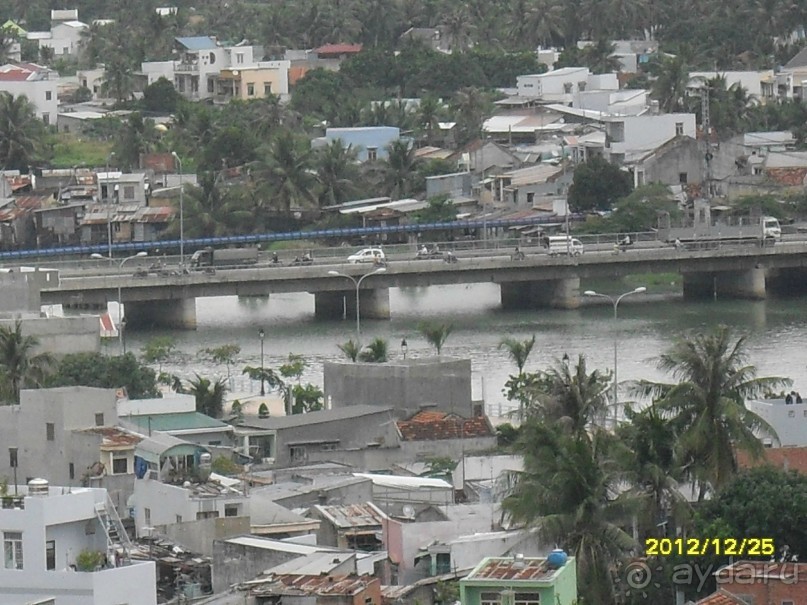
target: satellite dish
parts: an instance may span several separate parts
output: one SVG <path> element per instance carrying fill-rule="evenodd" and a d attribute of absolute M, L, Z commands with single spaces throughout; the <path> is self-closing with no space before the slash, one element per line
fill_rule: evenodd
<path fill-rule="evenodd" d="M 403 506 L 403 513 L 404 517 L 409 518 L 414 518 L 415 516 L 415 510 L 413 506 L 407 504 L 407 505 Z"/>

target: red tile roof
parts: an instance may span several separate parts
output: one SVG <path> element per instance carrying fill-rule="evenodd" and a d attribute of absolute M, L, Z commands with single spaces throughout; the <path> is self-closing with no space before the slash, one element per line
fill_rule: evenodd
<path fill-rule="evenodd" d="M 763 453 L 763 457 L 757 460 L 753 460 L 747 452 L 738 450 L 736 455 L 739 468 L 753 468 L 763 466 L 771 466 L 782 469 L 790 470 L 794 470 L 800 473 L 807 474 L 807 447 L 786 447 L 782 448 L 766 448 Z"/>
<path fill-rule="evenodd" d="M 338 55 L 345 54 L 354 54 L 360 52 L 362 49 L 362 44 L 327 44 L 313 50 L 317 55 L 330 54 L 334 54 Z"/>
<path fill-rule="evenodd" d="M 493 436 L 494 432 L 489 422 L 485 416 L 477 416 L 469 419 L 465 419 L 455 414 L 448 414 L 444 412 L 427 410 L 419 412 L 409 419 L 397 422 L 397 426 L 403 440 L 412 441 L 454 439 Z"/>
<path fill-rule="evenodd" d="M 5 71 L 0 71 L 0 81 L 25 81 L 31 76 L 31 72 L 23 70 L 15 69 Z"/>
<path fill-rule="evenodd" d="M 259 596 L 263 594 L 299 594 L 325 596 L 351 596 L 362 592 L 373 583 L 381 583 L 375 578 L 368 575 L 357 576 L 355 575 L 345 576 L 280 574 L 279 575 L 271 574 L 266 579 L 266 586 L 256 584 L 252 593 Z"/>
<path fill-rule="evenodd" d="M 102 436 L 102 447 L 123 447 L 136 445 L 142 441 L 143 437 L 116 427 L 94 427 L 82 430 L 81 432 L 98 434 Z"/>
<path fill-rule="evenodd" d="M 700 600 L 694 605 L 748 605 L 745 601 L 734 595 L 724 590 L 721 590 Z"/>

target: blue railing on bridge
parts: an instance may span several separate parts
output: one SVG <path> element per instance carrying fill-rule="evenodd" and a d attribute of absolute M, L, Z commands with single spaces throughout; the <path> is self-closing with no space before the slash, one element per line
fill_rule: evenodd
<path fill-rule="evenodd" d="M 531 217 L 527 218 L 486 220 L 482 219 L 386 226 L 338 228 L 317 230 L 184 239 L 185 250 L 211 246 L 224 246 L 236 244 L 254 244 L 294 240 L 335 238 L 400 233 L 416 233 L 426 231 L 455 230 L 525 226 L 558 223 L 558 217 Z M 92 245 L 79 245 L 49 248 L 8 251 L 0 252 L 0 258 L 5 260 L 84 255 L 96 253 L 105 254 L 111 249 L 108 245 L 96 244 Z M 181 246 L 179 239 L 145 242 L 112 243 L 112 253 L 131 253 L 140 251 L 177 249 Z M 570 220 L 581 220 L 583 215 L 570 215 Z"/>

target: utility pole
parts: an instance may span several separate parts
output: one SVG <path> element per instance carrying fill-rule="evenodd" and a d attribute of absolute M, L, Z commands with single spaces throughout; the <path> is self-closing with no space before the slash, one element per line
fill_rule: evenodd
<path fill-rule="evenodd" d="M 711 163 L 713 158 L 711 140 L 710 104 L 708 83 L 704 82 L 701 91 L 702 130 L 704 134 L 706 145 L 705 159 L 706 163 L 705 179 L 706 183 L 706 195 L 710 200 L 713 196 L 712 174 Z"/>

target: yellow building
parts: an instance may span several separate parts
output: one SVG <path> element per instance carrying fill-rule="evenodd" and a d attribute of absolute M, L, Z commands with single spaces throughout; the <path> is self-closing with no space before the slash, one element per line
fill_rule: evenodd
<path fill-rule="evenodd" d="M 268 61 L 258 63 L 257 65 L 241 67 L 237 69 L 223 69 L 218 75 L 216 101 L 226 102 L 235 99 L 245 100 L 262 98 L 272 95 L 288 95 L 288 81 L 289 61 Z"/>

